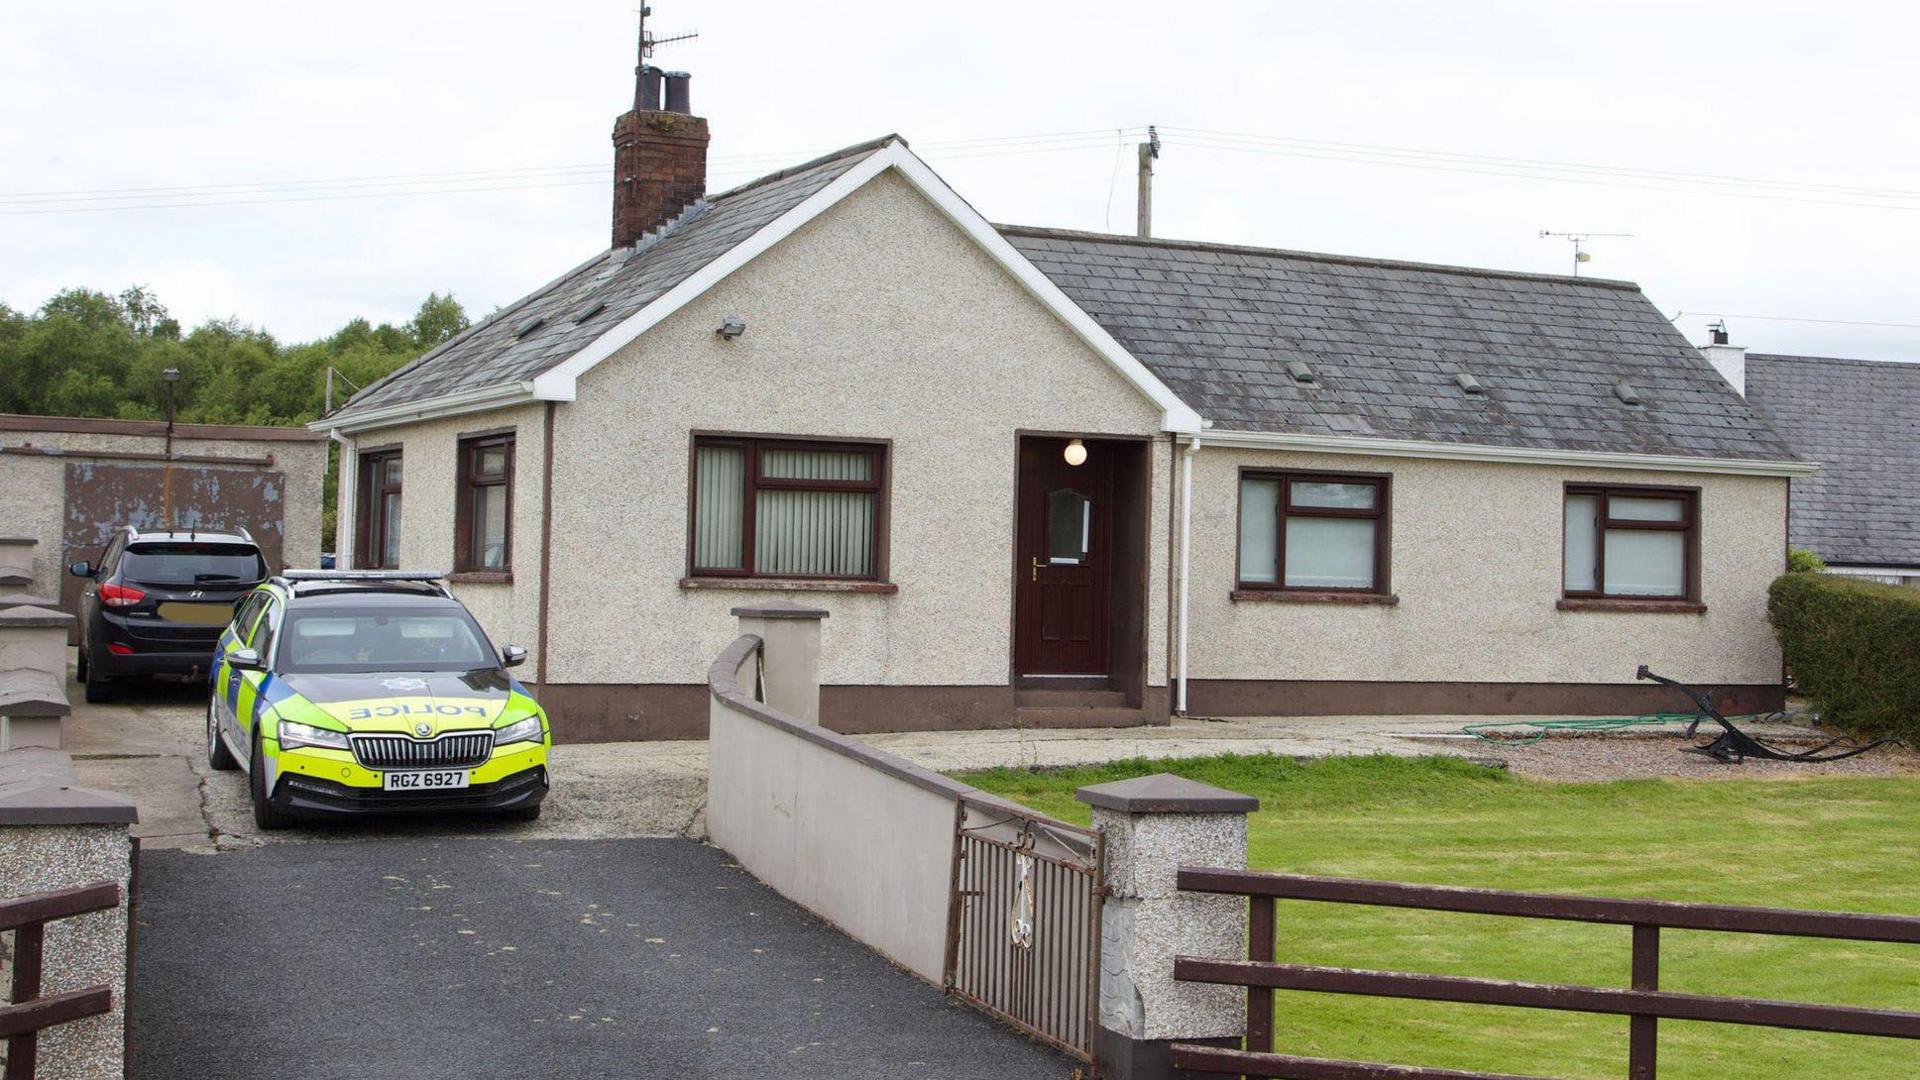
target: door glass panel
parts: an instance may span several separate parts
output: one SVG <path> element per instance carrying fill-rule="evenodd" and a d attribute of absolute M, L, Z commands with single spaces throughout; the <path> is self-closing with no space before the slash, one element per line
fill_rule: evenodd
<path fill-rule="evenodd" d="M 1085 560 L 1089 552 L 1091 500 L 1073 489 L 1057 489 L 1047 496 L 1049 562 L 1053 564 L 1077 564 Z"/>
<path fill-rule="evenodd" d="M 401 498 L 400 493 L 391 493 L 384 496 L 383 502 L 381 526 L 382 542 L 382 564 L 388 567 L 397 567 L 399 563 L 398 556 L 401 534 L 400 502 Z"/>
<path fill-rule="evenodd" d="M 1293 481 L 1292 486 L 1292 506 L 1309 507 L 1351 509 L 1374 509 L 1377 488 L 1372 484 L 1337 483 L 1313 481 Z"/>
<path fill-rule="evenodd" d="M 1291 587 L 1311 587 L 1360 589 L 1373 587 L 1375 559 L 1375 522 L 1370 519 L 1311 517 L 1290 517 L 1286 523 L 1286 563 L 1284 584 Z"/>

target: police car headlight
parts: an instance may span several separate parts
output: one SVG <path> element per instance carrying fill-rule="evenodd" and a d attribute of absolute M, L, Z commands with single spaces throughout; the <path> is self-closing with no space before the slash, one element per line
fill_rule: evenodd
<path fill-rule="evenodd" d="M 524 718 L 496 730 L 494 740 L 496 746 L 520 742 L 539 742 L 542 738 L 542 725 L 540 716 L 536 714 Z"/>
<path fill-rule="evenodd" d="M 283 750 L 305 747 L 315 747 L 345 750 L 350 749 L 347 733 L 284 720 L 280 720 L 277 730 L 279 743 Z"/>

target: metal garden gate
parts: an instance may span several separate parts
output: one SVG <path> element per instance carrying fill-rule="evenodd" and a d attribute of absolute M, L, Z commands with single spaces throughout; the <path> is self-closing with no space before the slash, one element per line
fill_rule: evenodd
<path fill-rule="evenodd" d="M 1002 802 L 962 798 L 957 807 L 944 982 L 948 992 L 1027 1034 L 1091 1063 L 1098 1010 L 1104 855 L 1100 834 L 1017 809 Z"/>

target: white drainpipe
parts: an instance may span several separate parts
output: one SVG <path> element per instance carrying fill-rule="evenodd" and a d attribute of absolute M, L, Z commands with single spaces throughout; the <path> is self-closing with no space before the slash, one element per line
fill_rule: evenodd
<path fill-rule="evenodd" d="M 1175 712 L 1179 715 L 1187 714 L 1189 593 L 1191 535 L 1193 517 L 1192 508 L 1192 492 L 1193 458 L 1200 447 L 1200 439 L 1195 435 L 1190 440 L 1183 454 L 1181 499 L 1182 523 L 1180 536 L 1178 605 L 1179 619 L 1177 646 L 1178 684 Z"/>
<path fill-rule="evenodd" d="M 352 566 L 352 538 L 354 534 L 354 517 L 357 511 L 355 498 L 358 473 L 354 439 L 341 434 L 336 427 L 328 431 L 328 436 L 340 446 L 340 461 L 336 473 L 336 532 L 334 540 L 336 568 L 346 569 Z"/>

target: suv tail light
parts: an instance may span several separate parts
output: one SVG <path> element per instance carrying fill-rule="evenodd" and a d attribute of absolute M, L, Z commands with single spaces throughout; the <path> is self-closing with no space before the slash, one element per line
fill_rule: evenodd
<path fill-rule="evenodd" d="M 147 594 L 142 590 L 134 587 L 108 583 L 100 586 L 98 595 L 102 603 L 110 607 L 121 608 L 132 606 L 145 599 Z"/>

